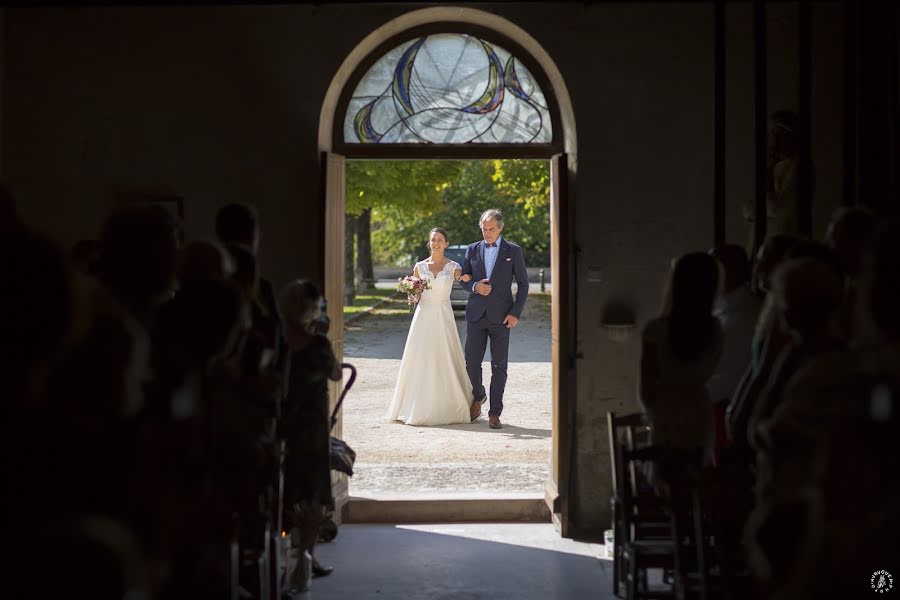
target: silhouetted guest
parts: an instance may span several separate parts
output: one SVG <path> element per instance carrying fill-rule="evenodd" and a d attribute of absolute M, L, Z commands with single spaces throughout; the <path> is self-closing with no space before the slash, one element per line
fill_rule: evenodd
<path fill-rule="evenodd" d="M 179 285 L 183 286 L 194 280 L 215 278 L 224 279 L 230 278 L 234 271 L 233 262 L 228 252 L 219 243 L 203 240 L 197 240 L 186 243 L 178 260 L 177 275 Z"/>
<path fill-rule="evenodd" d="M 860 322 L 873 329 L 867 337 L 872 345 L 852 353 L 831 353 L 816 358 L 799 371 L 785 387 L 784 400 L 767 423 L 760 425 L 759 433 L 771 455 L 773 472 L 771 493 L 756 509 L 748 529 L 754 574 L 773 592 L 770 597 L 780 599 L 807 597 L 853 597 L 860 578 L 871 577 L 872 565 L 897 554 L 891 542 L 900 534 L 900 483 L 888 474 L 900 470 L 900 409 L 900 315 L 896 309 L 900 301 L 900 224 L 895 222 L 883 228 L 862 266 L 857 312 L 866 313 Z"/>
<path fill-rule="evenodd" d="M 643 331 L 641 361 L 640 400 L 649 417 L 652 442 L 692 451 L 701 447 L 708 455 L 712 447 L 714 426 L 712 409 L 707 383 L 719 360 L 723 344 L 722 325 L 712 314 L 713 304 L 718 288 L 718 268 L 715 259 L 704 253 L 685 254 L 674 262 L 666 287 L 661 315 L 647 323 Z"/>
<path fill-rule="evenodd" d="M 0 367 L 5 397 L 21 401 L 25 400 L 43 402 L 47 393 L 48 377 L 51 365 L 73 340 L 74 329 L 79 325 L 77 290 L 66 258 L 56 245 L 40 236 L 23 229 L 0 235 L 0 268 L 6 284 L 0 298 Z"/>
<path fill-rule="evenodd" d="M 778 234 L 768 237 L 757 252 L 751 275 L 751 287 L 756 294 L 764 297 L 771 289 L 770 282 L 771 274 L 784 259 L 790 248 L 800 241 L 800 237 L 784 234 Z"/>
<path fill-rule="evenodd" d="M 248 250 L 254 258 L 257 283 L 255 287 L 256 301 L 274 324 L 274 355 L 272 359 L 272 368 L 281 373 L 286 365 L 288 351 L 274 288 L 270 281 L 263 276 L 259 268 L 258 257 L 261 232 L 257 210 L 251 205 L 239 203 L 231 203 L 220 208 L 216 216 L 215 230 L 219 241 L 227 246 L 238 246 Z M 280 407 L 275 408 L 280 412 Z"/>
<path fill-rule="evenodd" d="M 750 290 L 750 264 L 745 250 L 741 246 L 726 243 L 711 250 L 710 254 L 717 259 L 722 267 L 725 282 L 723 293 L 717 300 L 714 307 L 714 315 L 720 320 L 723 330 L 723 348 L 721 358 L 709 382 L 710 395 L 713 403 L 715 419 L 715 437 L 716 461 L 721 450 L 728 445 L 726 422 L 726 409 L 751 359 L 751 341 L 761 306 L 761 299 Z"/>
<path fill-rule="evenodd" d="M 328 382 L 341 380 L 341 369 L 327 337 L 328 321 L 323 309 L 324 303 L 320 288 L 313 282 L 301 279 L 288 283 L 279 295 L 279 304 L 290 351 L 283 417 L 278 429 L 287 442 L 284 505 L 295 508 L 292 541 L 294 545 L 307 550 L 313 555 L 319 527 L 326 509 L 332 506 L 330 467 L 330 436 Z M 325 575 L 331 571 L 314 561 L 314 574 Z"/>
<path fill-rule="evenodd" d="M 161 560 L 168 565 L 166 588 L 158 597 L 169 598 L 224 593 L 229 540 L 234 529 L 233 515 L 245 516 L 248 505 L 255 505 L 256 493 L 253 477 L 257 453 L 252 443 L 243 444 L 244 438 L 236 434 L 243 422 L 232 398 L 219 392 L 228 387 L 226 359 L 237 351 L 250 319 L 241 292 L 228 280 L 211 277 L 192 280 L 156 311 L 153 330 L 153 385 L 149 388 L 147 409 L 142 413 L 142 475 L 137 482 L 135 495 L 146 517 L 141 521 L 142 532 Z"/>
<path fill-rule="evenodd" d="M 113 213 L 104 226 L 101 237 L 101 252 L 97 267 L 99 278 L 115 298 L 127 308 L 143 323 L 148 323 L 153 310 L 167 299 L 171 298 L 174 286 L 177 251 L 176 229 L 174 219 L 165 209 L 155 206 L 134 205 L 122 207 Z"/>
<path fill-rule="evenodd" d="M 759 427 L 770 419 L 783 400 L 783 392 L 791 377 L 815 358 L 832 353 L 845 353 L 846 347 L 835 334 L 837 319 L 843 300 L 843 282 L 838 271 L 824 262 L 811 258 L 787 260 L 776 272 L 773 281 L 779 318 L 791 337 L 791 341 L 782 351 L 774 364 L 768 384 L 757 402 L 748 424 L 749 441 L 757 449 L 757 496 L 762 497 L 769 493 L 772 482 L 771 454 L 764 435 L 760 435 Z"/>
<path fill-rule="evenodd" d="M 860 406 L 868 403 L 873 382 L 900 381 L 900 315 L 896 309 L 900 304 L 900 290 L 896 284 L 900 275 L 900 227 L 895 223 L 884 229 L 878 238 L 862 275 L 859 304 L 860 321 L 869 331 L 866 337 L 871 343 L 859 349 L 851 356 L 843 352 L 828 353 L 812 360 L 791 379 L 785 388 L 783 402 L 773 413 L 769 421 L 761 425 L 761 436 L 773 458 L 775 489 L 804 484 L 812 474 L 812 462 L 817 445 L 828 435 L 838 435 L 843 422 L 851 417 Z"/>
<path fill-rule="evenodd" d="M 714 308 L 714 314 L 720 320 L 723 330 L 723 346 L 722 355 L 715 372 L 709 382 L 710 395 L 714 403 L 728 402 L 732 395 L 751 357 L 751 340 L 761 305 L 759 297 L 753 294 L 749 287 L 750 275 L 750 267 L 748 258 L 743 248 L 733 243 L 714 248 L 711 253 L 723 266 L 725 278 L 723 294 L 717 301 Z"/>
<path fill-rule="evenodd" d="M 84 275 L 93 276 L 96 269 L 96 264 L 100 255 L 101 245 L 98 240 L 81 240 L 72 245 L 70 252 L 70 256 L 74 267 L 76 271 Z"/>
<path fill-rule="evenodd" d="M 798 171 L 797 136 L 798 117 L 795 112 L 788 110 L 779 110 L 772 113 L 770 117 L 769 144 L 769 155 L 767 167 L 767 194 L 766 199 L 767 221 L 766 236 L 781 234 L 799 234 Z M 750 224 L 750 248 L 754 247 L 755 231 L 753 224 L 755 213 L 750 206 L 744 206 L 744 217 Z M 815 182 L 814 167 L 810 163 L 810 181 Z"/>
<path fill-rule="evenodd" d="M 209 278 L 193 280 L 179 290 L 173 299 L 160 308 L 156 317 L 153 360 L 157 383 L 165 388 L 160 398 L 163 402 L 182 386 L 190 393 L 178 396 L 187 404 L 176 402 L 164 405 L 165 412 L 176 410 L 175 418 L 183 418 L 204 410 L 199 404 L 203 397 L 203 382 L 212 362 L 234 353 L 250 325 L 249 310 L 239 291 L 232 282 L 222 279 Z"/>
<path fill-rule="evenodd" d="M 256 375 L 268 371 L 275 366 L 273 362 L 277 348 L 278 325 L 275 317 L 260 299 L 260 278 L 255 257 L 243 246 L 229 245 L 228 250 L 236 268 L 231 278 L 243 293 L 250 307 L 252 326 L 245 345 L 242 360 L 242 372 L 248 375 Z"/>
<path fill-rule="evenodd" d="M 798 225 L 799 208 L 798 203 L 798 162 L 796 132 L 799 120 L 795 112 L 788 110 L 779 110 L 771 114 L 770 121 L 770 155 L 768 169 L 767 215 L 768 219 L 767 235 L 783 233 L 799 234 Z"/>
<path fill-rule="evenodd" d="M 862 267 L 861 260 L 864 252 L 872 242 L 876 224 L 874 216 L 869 210 L 859 207 L 840 207 L 834 211 L 827 227 L 824 241 L 833 251 L 847 276 L 853 280 L 857 279 Z"/>
<path fill-rule="evenodd" d="M 832 249 L 847 276 L 847 286 L 845 302 L 841 317 L 840 328 L 841 335 L 849 344 L 864 343 L 864 340 L 857 340 L 858 334 L 854 326 L 854 314 L 859 292 L 858 284 L 863 254 L 872 242 L 875 229 L 875 219 L 871 212 L 866 209 L 857 207 L 841 207 L 834 211 L 826 231 L 824 242 Z"/>
<path fill-rule="evenodd" d="M 759 396 L 767 382 L 773 364 L 780 351 L 790 341 L 787 332 L 783 330 L 776 316 L 774 297 L 770 292 L 771 286 L 771 274 L 784 260 L 789 250 L 801 241 L 797 237 L 781 234 L 769 237 L 759 249 L 753 271 L 753 279 L 752 286 L 756 294 L 762 296 L 763 300 L 750 343 L 750 361 L 734 392 L 726 410 L 726 431 L 733 448 L 739 453 L 750 454 L 747 440 L 747 425 Z"/>

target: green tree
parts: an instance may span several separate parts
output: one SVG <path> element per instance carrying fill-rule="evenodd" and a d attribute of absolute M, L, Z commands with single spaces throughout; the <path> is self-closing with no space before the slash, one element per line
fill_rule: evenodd
<path fill-rule="evenodd" d="M 549 265 L 549 165 L 547 161 L 506 159 L 472 161 L 351 161 L 347 162 L 347 213 L 356 219 L 357 276 L 365 280 L 367 264 L 370 274 L 373 259 L 381 264 L 406 266 L 428 254 L 426 246 L 428 231 L 438 225 L 448 230 L 451 244 L 464 244 L 480 239 L 478 219 L 484 209 L 499 208 L 505 216 L 505 234 L 524 248 L 528 265 Z M 363 237 L 371 235 L 371 254 Z"/>
<path fill-rule="evenodd" d="M 506 236 L 523 247 L 528 265 L 542 266 L 549 265 L 550 240 L 549 235 L 549 165 L 547 161 L 531 160 L 486 160 L 466 162 L 452 183 L 443 188 L 440 206 L 429 210 L 408 212 L 396 207 L 387 206 L 373 213 L 373 236 L 376 258 L 382 264 L 408 265 L 413 260 L 427 255 L 427 233 L 431 227 L 439 226 L 448 230 L 451 244 L 465 244 L 481 239 L 478 220 L 482 212 L 488 208 L 499 208 L 504 215 Z"/>
<path fill-rule="evenodd" d="M 442 208 L 442 193 L 458 175 L 465 163 L 457 161 L 380 161 L 359 160 L 348 161 L 346 171 L 346 213 L 356 219 L 356 230 L 360 236 L 357 240 L 357 275 L 362 282 L 373 278 L 372 238 L 387 220 L 394 222 L 401 228 L 411 219 L 430 214 Z M 404 245 L 402 240 L 392 240 L 390 254 L 379 251 L 378 258 L 416 253 Z M 344 284 L 353 286 L 353 281 Z M 345 279 L 352 276 L 345 274 Z"/>

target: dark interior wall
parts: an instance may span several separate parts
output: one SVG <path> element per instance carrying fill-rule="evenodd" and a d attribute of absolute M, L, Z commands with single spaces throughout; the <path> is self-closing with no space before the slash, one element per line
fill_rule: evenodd
<path fill-rule="evenodd" d="M 96 234 L 117 190 L 175 193 L 184 197 L 186 205 L 186 231 L 189 238 L 211 237 L 214 212 L 224 201 L 253 201 L 260 210 L 263 230 L 262 257 L 265 270 L 278 282 L 313 271 L 321 258 L 317 208 L 317 128 L 321 100 L 332 75 L 358 35 L 329 53 L 320 51 L 330 37 L 313 7 L 231 7 L 211 8 L 106 8 L 9 10 L 6 122 L 6 144 L 11 150 L 6 173 L 20 198 L 21 212 L 30 221 L 67 243 Z"/>
<path fill-rule="evenodd" d="M 323 259 L 317 145 L 319 115 L 328 84 L 346 56 L 371 31 L 414 6 L 348 5 L 6 9 L 5 22 L 2 130 L 4 173 L 16 192 L 25 219 L 67 244 L 96 235 L 117 189 L 172 193 L 185 197 L 187 238 L 211 237 L 214 212 L 224 201 L 247 200 L 259 206 L 263 230 L 261 267 L 277 283 L 318 271 Z M 712 243 L 713 93 L 712 9 L 710 3 L 572 3 L 476 5 L 505 17 L 535 37 L 559 67 L 572 100 L 578 137 L 575 195 L 578 292 L 578 343 L 574 490 L 579 528 L 601 532 L 608 522 L 609 479 L 605 419 L 606 410 L 635 410 L 640 327 L 658 311 L 661 283 L 671 258 L 686 251 L 706 249 Z M 729 6 L 728 152 L 729 236 L 742 244 L 745 232 L 732 207 L 753 193 L 751 13 L 743 6 Z M 770 97 L 772 106 L 793 103 L 795 59 L 780 6 L 769 19 L 777 49 L 770 52 Z M 840 46 L 815 46 L 814 106 L 839 106 Z M 605 304 L 620 297 L 631 305 L 638 319 L 633 338 L 625 342 L 610 341 L 600 321 Z M 819 166 L 839 163 L 840 125 L 827 122 L 828 111 L 814 118 L 814 158 Z M 834 29 L 830 10 L 817 10 L 814 40 Z"/>
<path fill-rule="evenodd" d="M 841 6 L 835 2 L 812 4 L 812 60 L 811 156 L 816 168 L 816 175 L 812 225 L 814 236 L 821 239 L 833 210 L 841 204 L 843 100 L 843 30 Z M 753 202 L 754 186 L 754 159 L 753 134 L 754 122 L 753 69 L 753 13 L 752 3 L 731 3 L 727 9 L 727 69 L 726 86 L 727 138 L 726 142 L 727 196 L 726 211 L 727 241 L 742 244 L 748 243 L 750 229 L 742 215 L 742 204 Z M 795 2 L 768 3 L 767 10 L 767 26 L 768 112 L 785 108 L 797 110 L 797 12 Z"/>
<path fill-rule="evenodd" d="M 3 118 L 4 84 L 5 80 L 4 71 L 5 58 L 6 54 L 5 45 L 5 9 L 0 8 L 0 177 L 4 177 L 3 145 L 4 139 Z"/>

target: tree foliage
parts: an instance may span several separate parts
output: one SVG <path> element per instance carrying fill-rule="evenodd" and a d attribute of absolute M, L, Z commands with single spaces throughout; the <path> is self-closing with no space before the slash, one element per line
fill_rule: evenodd
<path fill-rule="evenodd" d="M 481 239 L 478 220 L 482 212 L 489 208 L 499 208 L 505 217 L 504 236 L 523 247 L 528 265 L 549 265 L 549 166 L 548 161 L 505 159 L 473 161 L 349 161 L 347 167 L 347 212 L 355 215 L 367 208 L 372 208 L 372 243 L 375 262 L 382 264 L 405 266 L 429 253 L 426 247 L 428 232 L 432 227 L 443 227 L 448 231 L 451 244 L 467 244 Z"/>
<path fill-rule="evenodd" d="M 388 161 L 358 160 L 347 162 L 346 173 L 346 212 L 351 215 L 357 215 L 367 208 L 375 210 L 389 207 L 401 214 L 419 214 L 440 209 L 443 190 L 450 185 L 458 175 L 465 163 L 457 161 Z"/>

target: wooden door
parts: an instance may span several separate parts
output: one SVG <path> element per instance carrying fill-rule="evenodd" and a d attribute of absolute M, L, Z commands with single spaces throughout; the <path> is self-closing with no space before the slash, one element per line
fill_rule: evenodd
<path fill-rule="evenodd" d="M 571 400 L 574 389 L 571 383 L 574 357 L 572 347 L 574 336 L 572 325 L 573 311 L 571 307 L 570 284 L 572 280 L 572 260 L 570 224 L 571 218 L 568 194 L 568 165 L 566 154 L 557 154 L 551 160 L 551 307 L 552 327 L 551 331 L 552 361 L 552 442 L 550 476 L 546 489 L 545 497 L 556 525 L 564 538 L 569 535 L 570 500 L 569 485 L 572 444 Z"/>
<path fill-rule="evenodd" d="M 342 362 L 344 354 L 344 326 L 343 311 L 345 211 L 345 160 L 343 156 L 331 153 L 323 153 L 322 166 L 325 223 L 324 286 L 324 293 L 328 303 L 328 316 L 331 322 L 330 337 L 338 361 Z M 339 522 L 343 506 L 348 498 L 348 479 L 346 475 L 332 471 L 332 488 L 336 506 L 335 519 Z M 330 383 L 330 406 L 333 411 L 343 386 L 341 382 Z M 339 413 L 337 422 L 332 431 L 332 436 L 342 438 L 342 417 Z"/>

